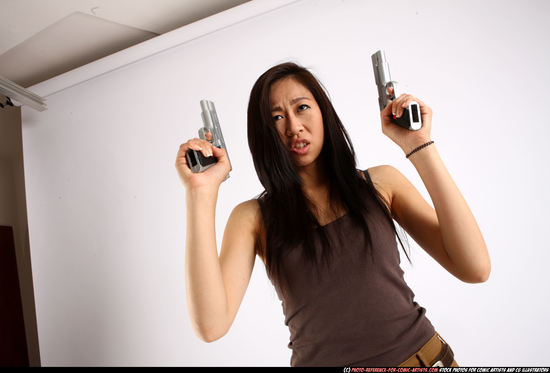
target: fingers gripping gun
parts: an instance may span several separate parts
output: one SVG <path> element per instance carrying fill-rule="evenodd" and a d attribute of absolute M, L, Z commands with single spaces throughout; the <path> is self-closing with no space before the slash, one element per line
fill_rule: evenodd
<path fill-rule="evenodd" d="M 225 149 L 229 161 L 229 158 L 219 122 L 213 101 L 201 100 L 200 105 L 202 110 L 201 115 L 204 126 L 198 130 L 199 138 L 210 142 L 214 146 Z M 186 155 L 187 159 L 187 163 L 190 167 L 192 172 L 196 173 L 204 171 L 218 162 L 216 156 L 204 157 L 200 151 L 190 150 L 187 151 Z M 207 139 L 207 133 L 211 133 L 211 138 Z M 224 181 L 229 177 L 229 173 L 224 180 Z M 230 171 L 232 170 L 230 161 Z"/>
<path fill-rule="evenodd" d="M 383 50 L 379 50 L 371 56 L 375 78 L 378 90 L 380 110 L 383 110 L 387 105 L 390 100 L 394 100 L 402 94 L 399 91 L 397 82 L 391 80 L 389 67 Z M 406 109 L 404 109 L 402 116 L 396 119 L 392 119 L 393 122 L 406 129 L 413 130 L 419 130 L 422 126 L 422 122 L 419 104 L 413 100 Z"/>

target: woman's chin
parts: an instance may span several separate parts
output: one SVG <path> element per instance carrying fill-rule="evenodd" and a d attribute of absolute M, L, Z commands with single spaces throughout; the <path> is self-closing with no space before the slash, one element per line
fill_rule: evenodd
<path fill-rule="evenodd" d="M 308 157 L 302 157 L 298 159 L 294 159 L 294 165 L 298 168 L 304 169 L 305 168 L 313 167 L 316 162 L 316 158 L 315 160 L 312 160 Z"/>

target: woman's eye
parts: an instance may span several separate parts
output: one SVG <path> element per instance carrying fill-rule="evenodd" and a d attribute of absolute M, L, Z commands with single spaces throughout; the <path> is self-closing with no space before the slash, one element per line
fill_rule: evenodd
<path fill-rule="evenodd" d="M 305 104 L 303 104 L 299 106 L 298 109 L 300 111 L 302 111 L 308 108 L 309 108 L 309 106 Z"/>
<path fill-rule="evenodd" d="M 283 118 L 282 117 L 281 115 L 275 115 L 274 117 L 273 115 L 273 120 L 276 121 L 279 119 Z"/>

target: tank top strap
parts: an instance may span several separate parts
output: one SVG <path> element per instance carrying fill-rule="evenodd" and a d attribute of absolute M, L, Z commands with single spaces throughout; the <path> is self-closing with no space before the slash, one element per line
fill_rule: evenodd
<path fill-rule="evenodd" d="M 264 211 L 265 207 L 264 200 L 263 202 L 262 197 L 266 194 L 262 193 L 255 199 L 257 200 L 260 207 L 260 211 L 262 215 L 263 217 L 264 215 Z"/>
<path fill-rule="evenodd" d="M 365 176 L 367 179 L 369 183 L 373 184 L 372 180 L 367 169 L 363 170 L 362 171 L 362 172 Z"/>

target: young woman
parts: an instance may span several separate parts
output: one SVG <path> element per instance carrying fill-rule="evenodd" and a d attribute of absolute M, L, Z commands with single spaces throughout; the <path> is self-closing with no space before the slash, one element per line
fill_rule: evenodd
<path fill-rule="evenodd" d="M 193 328 L 198 337 L 207 342 L 215 341 L 227 333 L 234 320 L 249 282 L 256 255 L 260 257 L 282 303 L 286 323 L 290 330 L 291 366 L 457 366 L 451 349 L 439 335 L 425 315 L 426 310 L 413 300 L 414 294 L 404 281 L 395 237 L 397 232 L 393 219 L 431 256 L 456 278 L 469 283 L 486 282 L 490 272 L 490 259 L 483 237 L 469 208 L 445 167 L 430 139 L 432 110 L 419 99 L 407 94 L 401 95 L 381 112 L 382 132 L 400 147 L 419 173 L 432 199 L 435 210 L 426 202 L 412 184 L 394 167 L 387 165 L 372 167 L 365 171 L 357 170 L 352 143 L 322 86 L 308 70 L 293 63 L 285 63 L 273 67 L 260 76 L 252 89 L 248 109 L 248 140 L 257 174 L 265 190 L 259 197 L 237 205 L 228 219 L 219 257 L 213 230 L 218 189 L 230 169 L 225 150 L 214 147 L 207 141 L 194 138 L 181 145 L 176 160 L 176 167 L 186 190 L 187 222 L 186 247 L 186 279 L 187 301 Z M 400 117 L 412 99 L 420 104 L 423 127 L 417 131 L 409 131 L 391 123 L 391 116 Z M 219 160 L 216 165 L 201 173 L 192 173 L 186 164 L 185 152 L 194 149 Z"/>

